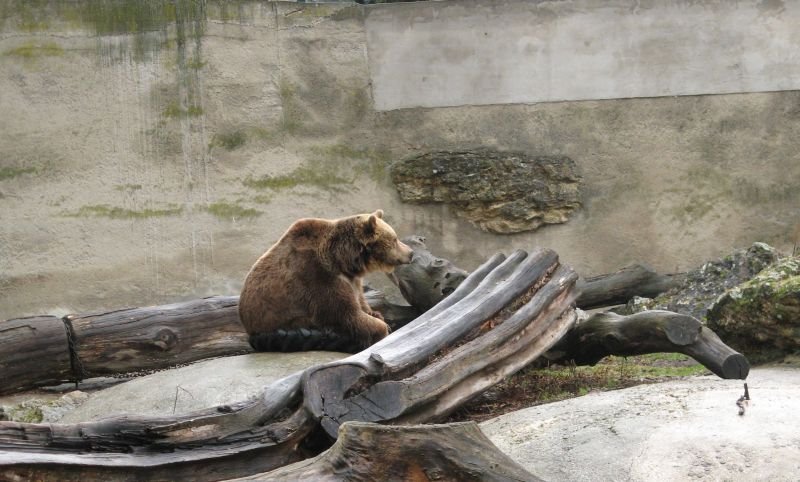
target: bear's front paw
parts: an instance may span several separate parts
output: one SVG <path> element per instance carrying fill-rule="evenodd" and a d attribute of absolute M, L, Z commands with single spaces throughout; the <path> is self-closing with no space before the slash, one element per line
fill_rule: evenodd
<path fill-rule="evenodd" d="M 383 321 L 384 319 L 384 318 L 381 312 L 377 311 L 370 311 L 369 313 L 370 315 Z"/>

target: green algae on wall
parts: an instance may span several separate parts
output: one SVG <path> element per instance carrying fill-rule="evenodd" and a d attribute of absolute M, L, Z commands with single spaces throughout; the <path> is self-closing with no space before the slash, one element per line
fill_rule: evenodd
<path fill-rule="evenodd" d="M 33 42 L 29 42 L 2 53 L 5 56 L 18 57 L 20 58 L 31 59 L 39 57 L 49 57 L 62 56 L 64 53 L 64 49 L 54 42 L 47 42 L 41 43 Z"/>
<path fill-rule="evenodd" d="M 98 205 L 90 205 L 82 206 L 77 212 L 65 214 L 65 216 L 72 217 L 106 217 L 112 219 L 142 219 L 156 217 L 173 216 L 182 213 L 183 207 L 172 205 L 162 209 L 154 209 L 148 208 L 141 210 L 134 210 L 103 204 Z"/>
<path fill-rule="evenodd" d="M 27 174 L 38 173 L 38 169 L 34 167 L 17 168 L 15 167 L 0 167 L 0 181 L 15 178 L 22 175 Z"/>
<path fill-rule="evenodd" d="M 211 214 L 220 219 L 236 219 L 258 217 L 263 213 L 255 209 L 245 207 L 238 204 L 231 203 L 224 201 L 219 201 L 208 205 L 204 209 Z"/>

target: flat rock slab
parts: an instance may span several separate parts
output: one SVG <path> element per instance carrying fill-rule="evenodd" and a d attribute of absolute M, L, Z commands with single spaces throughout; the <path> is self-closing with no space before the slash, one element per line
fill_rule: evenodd
<path fill-rule="evenodd" d="M 500 449 L 535 475 L 546 480 L 594 481 L 601 480 L 649 481 L 654 480 L 796 480 L 800 470 L 800 368 L 754 368 L 747 380 L 752 401 L 744 416 L 739 416 L 735 402 L 743 393 L 743 382 L 710 377 L 700 377 L 606 392 L 595 392 L 579 398 L 533 407 L 504 415 L 481 424 L 481 429 Z"/>
<path fill-rule="evenodd" d="M 258 353 L 207 360 L 186 366 L 154 373 L 90 394 L 88 400 L 62 417 L 59 423 L 72 423 L 95 420 L 118 414 L 157 415 L 179 414 L 223 404 L 242 401 L 261 392 L 268 383 L 317 364 L 324 363 L 349 356 L 341 353 L 316 351 L 292 353 Z"/>

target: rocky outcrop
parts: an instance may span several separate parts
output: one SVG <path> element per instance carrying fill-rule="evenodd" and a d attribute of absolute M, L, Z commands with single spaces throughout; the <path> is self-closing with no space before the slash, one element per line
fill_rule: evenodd
<path fill-rule="evenodd" d="M 750 280 L 731 289 L 718 298 L 707 312 L 707 324 L 731 345 L 747 353 L 751 353 L 764 360 L 780 358 L 788 352 L 800 350 L 800 257 L 791 257 L 765 269 Z"/>
<path fill-rule="evenodd" d="M 430 152 L 396 162 L 391 169 L 392 179 L 403 201 L 415 203 L 446 203 L 452 205 L 457 213 L 485 231 L 496 233 L 514 233 L 534 230 L 545 224 L 565 223 L 580 204 L 580 178 L 573 160 L 565 156 L 533 156 L 523 153 L 481 149 L 477 150 Z"/>
<path fill-rule="evenodd" d="M 722 259 L 708 262 L 698 268 L 687 273 L 679 285 L 654 299 L 633 298 L 628 304 L 625 311 L 629 314 L 650 309 L 662 309 L 690 315 L 700 320 L 705 320 L 707 311 L 723 293 L 750 279 L 767 267 L 777 262 L 780 256 L 774 248 L 764 243 L 757 242 L 747 249 L 738 250 Z M 724 335 L 720 334 L 724 341 L 728 342 Z"/>

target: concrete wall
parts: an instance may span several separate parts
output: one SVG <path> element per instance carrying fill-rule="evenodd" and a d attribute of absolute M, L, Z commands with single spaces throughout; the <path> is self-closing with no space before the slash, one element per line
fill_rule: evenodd
<path fill-rule="evenodd" d="M 434 250 L 471 270 L 491 253 L 541 245 L 551 247 L 585 275 L 608 272 L 635 261 L 646 261 L 663 271 L 681 270 L 759 239 L 791 250 L 800 216 L 800 91 L 434 108 L 376 109 L 379 79 L 373 61 L 387 54 L 372 39 L 374 22 L 397 13 L 399 23 L 415 8 L 424 19 L 432 5 L 345 6 L 262 2 L 119 2 L 6 0 L 0 12 L 0 319 L 36 313 L 60 313 L 171 302 L 205 295 L 237 293 L 249 265 L 299 216 L 336 217 L 383 208 L 400 234 L 425 234 Z M 386 173 L 391 160 L 431 150 L 483 147 L 573 157 L 584 178 L 583 207 L 568 223 L 514 236 L 489 235 L 457 217 L 445 206 L 414 206 L 401 203 Z M 502 11 L 504 1 L 460 5 L 466 11 L 491 5 Z M 737 2 L 749 13 L 754 2 Z"/>
<path fill-rule="evenodd" d="M 800 2 L 752 0 L 735 2 L 674 0 L 670 1 L 589 0 L 555 1 L 500 0 L 464 0 L 456 2 L 429 2 L 425 4 L 404 4 L 370 11 L 366 22 L 376 109 L 564 101 L 791 90 L 800 88 Z"/>

